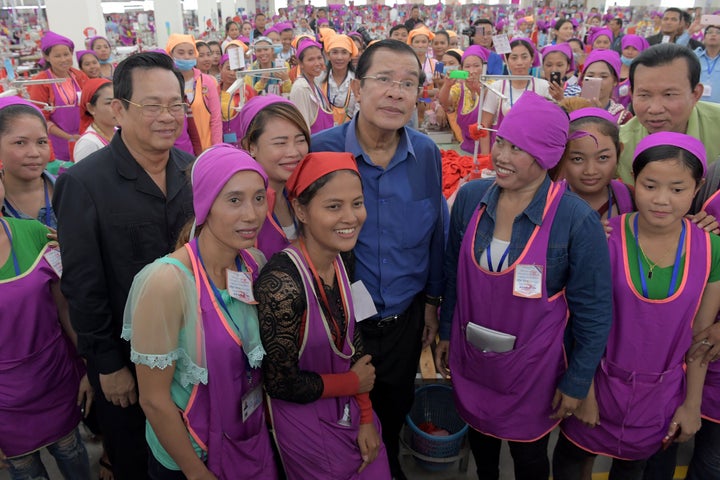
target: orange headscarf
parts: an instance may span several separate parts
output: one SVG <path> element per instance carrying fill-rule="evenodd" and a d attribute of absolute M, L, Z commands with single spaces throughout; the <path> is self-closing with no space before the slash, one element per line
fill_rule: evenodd
<path fill-rule="evenodd" d="M 416 36 L 420 35 L 424 35 L 428 37 L 429 41 L 433 40 L 435 36 L 427 27 L 420 27 L 410 31 L 408 35 L 407 42 L 408 45 L 412 45 L 412 39 Z"/>
<path fill-rule="evenodd" d="M 359 53 L 357 46 L 353 40 L 348 36 L 343 34 L 339 34 L 333 36 L 328 40 L 324 42 L 324 46 L 325 52 L 329 53 L 331 49 L 336 48 L 341 48 L 346 50 L 351 53 L 351 57 L 356 57 Z"/>
<path fill-rule="evenodd" d="M 199 55 L 195 44 L 195 39 L 192 35 L 178 34 L 171 34 L 168 39 L 166 45 L 165 49 L 168 55 L 172 56 L 172 50 L 180 44 L 185 43 L 192 45 L 194 52 L 195 58 Z"/>
<path fill-rule="evenodd" d="M 110 84 L 110 80 L 102 78 L 94 78 L 86 81 L 81 91 L 80 102 L 80 123 L 79 130 L 80 134 L 84 133 L 94 120 L 93 116 L 88 111 L 87 107 L 90 101 L 95 94 L 103 85 Z"/>

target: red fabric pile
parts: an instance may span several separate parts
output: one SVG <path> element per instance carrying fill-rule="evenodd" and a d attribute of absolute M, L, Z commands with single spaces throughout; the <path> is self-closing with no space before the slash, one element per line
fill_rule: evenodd
<path fill-rule="evenodd" d="M 441 150 L 442 160 L 442 176 L 443 194 L 448 199 L 458 188 L 460 179 L 468 176 L 473 171 L 473 161 L 472 156 L 462 155 L 453 150 Z M 491 159 L 490 155 L 478 155 L 478 162 L 480 171 L 491 168 Z"/>

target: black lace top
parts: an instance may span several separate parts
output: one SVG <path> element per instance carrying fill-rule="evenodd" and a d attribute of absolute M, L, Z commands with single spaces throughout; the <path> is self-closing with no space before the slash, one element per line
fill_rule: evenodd
<path fill-rule="evenodd" d="M 258 311 L 261 339 L 266 352 L 263 363 L 264 386 L 271 397 L 298 403 L 308 403 L 320 399 L 324 386 L 320 374 L 329 373 L 299 370 L 298 361 L 299 347 L 301 343 L 301 325 L 306 308 L 305 291 L 300 274 L 290 258 L 284 253 L 275 254 L 262 270 L 254 288 L 255 299 L 259 302 Z M 329 302 L 332 315 L 339 324 L 341 334 L 329 323 L 333 338 L 337 343 L 339 334 L 343 335 L 346 330 L 346 318 L 337 280 L 333 286 L 323 285 Z M 352 364 L 363 355 L 363 351 L 358 329 L 355 329 L 353 341 L 355 348 L 355 354 L 352 359 Z M 346 266 L 353 263 L 349 256 L 343 255 L 343 260 Z M 328 313 L 320 301 L 321 307 L 329 321 Z M 352 279 L 352 271 L 348 267 L 348 275 Z"/>

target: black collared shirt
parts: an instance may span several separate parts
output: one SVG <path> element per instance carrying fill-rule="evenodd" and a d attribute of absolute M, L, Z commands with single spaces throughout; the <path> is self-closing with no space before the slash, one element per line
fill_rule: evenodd
<path fill-rule="evenodd" d="M 94 153 L 61 175 L 56 184 L 53 203 L 58 220 L 58 236 L 61 247 L 63 270 L 61 286 L 69 304 L 71 322 L 78 335 L 78 350 L 87 360 L 90 367 L 102 374 L 112 373 L 129 364 L 129 344 L 120 339 L 124 308 L 130 286 L 136 273 L 156 259 L 173 251 L 179 231 L 193 214 L 192 197 L 188 168 L 194 157 L 172 147 L 166 169 L 166 196 L 131 155 L 118 132 L 108 146 Z"/>

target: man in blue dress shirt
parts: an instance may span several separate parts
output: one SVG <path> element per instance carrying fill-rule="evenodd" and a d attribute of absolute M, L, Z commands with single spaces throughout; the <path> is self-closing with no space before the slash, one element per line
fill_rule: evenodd
<path fill-rule="evenodd" d="M 404 478 L 398 459 L 398 439 L 400 430 L 414 399 L 414 384 L 421 348 L 434 342 L 438 327 L 437 312 L 444 286 L 442 265 L 445 241 L 444 225 L 448 214 L 441 187 L 441 159 L 439 150 L 430 138 L 405 126 L 412 115 L 424 77 L 419 61 L 410 46 L 394 40 L 383 40 L 368 47 L 359 60 L 352 88 L 361 109 L 351 122 L 319 133 L 312 138 L 312 151 L 344 151 L 354 154 L 361 175 L 368 216 L 355 247 L 355 280 L 361 280 L 367 288 L 379 314 L 359 323 L 366 353 L 370 354 L 376 369 L 376 381 L 370 395 L 374 408 L 380 419 L 393 477 L 398 480 Z"/>

